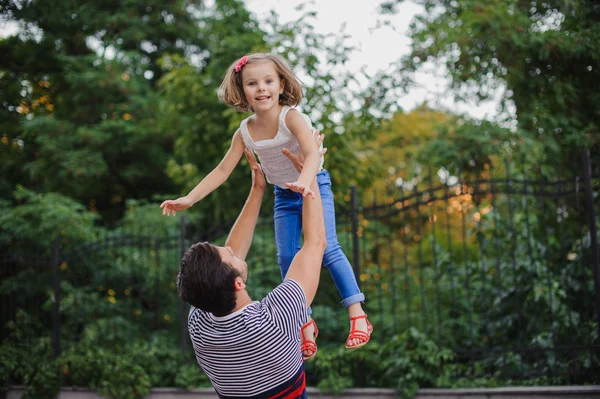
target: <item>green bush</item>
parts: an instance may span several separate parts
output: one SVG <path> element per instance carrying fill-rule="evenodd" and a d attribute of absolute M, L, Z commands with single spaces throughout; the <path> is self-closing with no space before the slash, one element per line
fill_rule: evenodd
<path fill-rule="evenodd" d="M 450 370 L 447 366 L 453 360 L 454 356 L 450 350 L 440 348 L 428 337 L 413 327 L 401 334 L 392 336 L 383 345 L 373 341 L 366 346 L 356 350 L 347 350 L 343 347 L 335 348 L 320 348 L 314 362 L 307 363 L 307 372 L 310 377 L 315 376 L 314 381 L 308 380 L 324 392 L 338 394 L 347 389 L 359 386 L 374 387 L 386 387 L 396 389 L 402 398 L 412 398 L 418 389 L 423 386 L 430 387 L 447 386 L 450 382 Z"/>
<path fill-rule="evenodd" d="M 35 335 L 41 329 L 39 323 L 24 312 L 19 311 L 14 321 L 7 323 L 10 334 L 0 347 L 0 362 L 1 386 L 0 391 L 6 391 L 9 384 L 23 384 L 26 388 L 22 399 L 44 399 L 56 396 L 61 386 L 61 381 L 58 364 L 53 360 L 51 342 L 49 337 L 39 337 Z"/>
<path fill-rule="evenodd" d="M 142 397 L 148 394 L 152 386 L 150 377 L 146 369 L 146 365 L 138 363 L 134 351 L 124 351 L 120 353 L 115 353 L 109 349 L 99 348 L 82 341 L 80 344 L 66 351 L 58 360 L 62 367 L 64 375 L 64 384 L 68 386 L 85 386 L 98 391 L 100 395 L 112 398 L 134 399 Z"/>
<path fill-rule="evenodd" d="M 9 384 L 17 384 L 26 386 L 24 398 L 29 399 L 54 397 L 62 386 L 83 386 L 99 392 L 103 397 L 119 399 L 130 399 L 141 398 L 147 395 L 152 387 L 162 386 L 189 389 L 201 386 L 210 386 L 208 379 L 199 368 L 191 354 L 186 354 L 166 335 L 155 334 L 151 339 L 146 340 L 142 339 L 132 340 L 126 345 L 117 345 L 113 342 L 102 340 L 94 334 L 83 334 L 83 338 L 76 344 L 62 343 L 66 348 L 55 361 L 49 338 L 34 336 L 40 327 L 34 318 L 20 311 L 15 322 L 10 323 L 11 334 L 0 348 L 1 391 L 6 391 Z"/>
<path fill-rule="evenodd" d="M 64 383 L 68 386 L 86 386 L 97 391 L 102 395 L 113 398 L 139 398 L 147 395 L 152 387 L 176 387 L 188 389 L 200 386 L 210 386 L 208 379 L 199 368 L 192 356 L 185 355 L 167 336 L 156 335 L 147 341 L 140 340 L 134 341 L 128 345 L 120 347 L 113 346 L 105 347 L 98 347 L 97 342 L 84 340 L 67 350 L 58 360 L 64 371 L 65 376 Z M 192 368 L 196 374 L 191 373 Z"/>

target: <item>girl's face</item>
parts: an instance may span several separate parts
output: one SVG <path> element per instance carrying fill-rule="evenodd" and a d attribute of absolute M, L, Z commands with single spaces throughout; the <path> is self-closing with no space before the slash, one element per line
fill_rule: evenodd
<path fill-rule="evenodd" d="M 270 60 L 262 61 L 245 65 L 242 70 L 242 81 L 244 93 L 247 101 L 255 112 L 262 112 L 267 111 L 279 105 L 279 96 L 284 90 L 285 82 L 280 79 L 276 69 L 276 65 Z"/>

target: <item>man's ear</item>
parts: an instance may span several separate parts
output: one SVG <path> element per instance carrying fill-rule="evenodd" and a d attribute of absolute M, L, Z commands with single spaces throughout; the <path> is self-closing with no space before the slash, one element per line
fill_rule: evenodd
<path fill-rule="evenodd" d="M 234 282 L 234 287 L 236 292 L 239 291 L 240 291 L 246 288 L 246 284 L 244 282 L 241 277 L 236 277 L 236 278 Z"/>

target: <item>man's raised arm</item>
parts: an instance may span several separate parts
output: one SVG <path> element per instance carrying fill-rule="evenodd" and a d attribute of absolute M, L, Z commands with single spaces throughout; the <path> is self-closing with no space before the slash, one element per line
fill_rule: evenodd
<path fill-rule="evenodd" d="M 250 150 L 245 149 L 244 152 L 252 170 L 252 186 L 246 202 L 231 231 L 227 239 L 225 246 L 229 246 L 232 250 L 240 259 L 244 260 L 248 252 L 251 245 L 264 193 L 266 187 L 266 183 L 262 171 L 253 154 Z"/>
<path fill-rule="evenodd" d="M 308 307 L 312 303 L 318 287 L 321 267 L 324 252 L 327 245 L 324 222 L 322 202 L 316 176 L 312 182 L 310 187 L 316 197 L 313 199 L 307 197 L 303 199 L 302 220 L 302 224 L 304 239 L 304 243 L 300 251 L 296 254 L 285 277 L 292 279 L 300 284 L 305 293 Z M 301 170 L 302 164 L 286 150 L 282 151 L 292 160 L 297 169 Z M 318 146 L 322 140 L 322 135 L 318 141 Z M 324 154 L 323 150 L 320 155 Z"/>

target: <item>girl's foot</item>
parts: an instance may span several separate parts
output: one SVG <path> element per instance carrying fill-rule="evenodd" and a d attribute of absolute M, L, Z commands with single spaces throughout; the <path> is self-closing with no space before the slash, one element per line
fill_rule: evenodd
<path fill-rule="evenodd" d="M 301 349 L 304 362 L 311 359 L 316 355 L 317 349 L 316 343 L 315 341 L 318 335 L 318 329 L 316 324 L 313 319 L 309 315 L 308 322 L 301 328 Z"/>
<path fill-rule="evenodd" d="M 347 349 L 354 349 L 363 346 L 369 342 L 373 328 L 361 306 L 360 303 L 351 305 L 348 309 L 350 318 L 350 332 L 345 345 Z"/>

